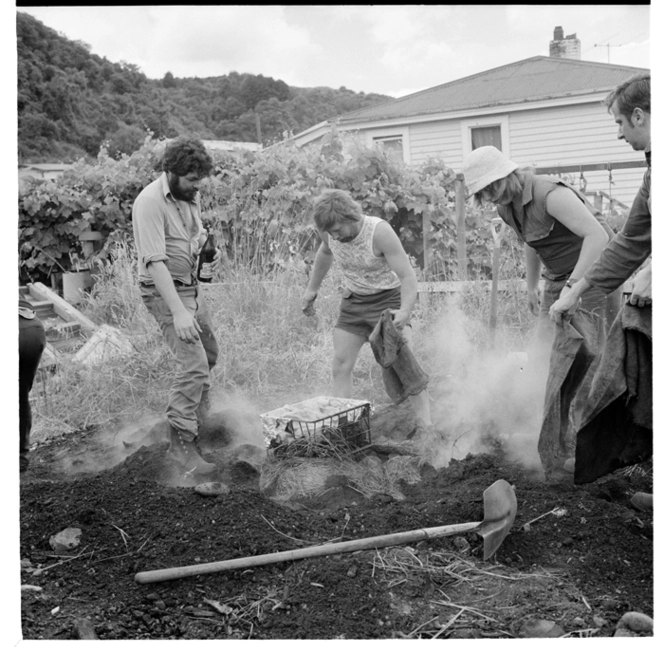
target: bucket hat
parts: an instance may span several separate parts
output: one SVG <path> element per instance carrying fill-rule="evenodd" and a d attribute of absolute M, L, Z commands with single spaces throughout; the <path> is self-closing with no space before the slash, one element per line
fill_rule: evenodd
<path fill-rule="evenodd" d="M 507 158 L 500 150 L 492 146 L 483 146 L 472 151 L 464 163 L 463 172 L 465 182 L 469 195 L 473 195 L 494 181 L 504 178 L 519 167 L 516 163 Z"/>

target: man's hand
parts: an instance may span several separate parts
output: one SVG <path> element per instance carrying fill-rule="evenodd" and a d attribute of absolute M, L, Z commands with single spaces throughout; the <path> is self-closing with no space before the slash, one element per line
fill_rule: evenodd
<path fill-rule="evenodd" d="M 221 265 L 222 255 L 221 249 L 217 247 L 216 250 L 215 255 L 211 264 L 213 272 L 216 273 L 219 269 Z"/>
<path fill-rule="evenodd" d="M 302 310 L 305 315 L 310 317 L 315 316 L 316 312 L 314 305 L 314 303 L 317 297 L 317 293 L 306 289 L 302 297 L 302 303 L 301 301 Z"/>
<path fill-rule="evenodd" d="M 407 324 L 410 317 L 410 311 L 401 309 L 399 310 L 393 310 L 391 311 L 393 322 L 395 327 L 398 331 L 402 331 Z"/>
<path fill-rule="evenodd" d="M 640 271 L 634 278 L 632 291 L 628 301 L 631 305 L 637 305 L 641 308 L 652 303 L 652 289 L 651 264 Z"/>
<path fill-rule="evenodd" d="M 540 307 L 539 288 L 537 287 L 531 290 L 528 290 L 527 294 L 528 306 L 529 311 L 534 315 L 538 315 Z"/>
<path fill-rule="evenodd" d="M 177 337 L 182 340 L 189 343 L 193 343 L 199 339 L 198 333 L 201 333 L 201 328 L 196 320 L 187 310 L 183 310 L 174 315 L 174 327 Z"/>
<path fill-rule="evenodd" d="M 569 287 L 564 287 L 558 300 L 552 304 L 549 311 L 549 315 L 552 320 L 560 324 L 565 316 L 570 316 L 578 309 L 580 302 L 573 291 Z"/>

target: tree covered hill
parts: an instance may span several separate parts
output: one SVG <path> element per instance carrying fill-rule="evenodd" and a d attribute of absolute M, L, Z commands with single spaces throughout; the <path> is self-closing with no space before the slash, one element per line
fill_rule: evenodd
<path fill-rule="evenodd" d="M 91 53 L 88 44 L 70 40 L 26 13 L 17 12 L 18 96 L 18 156 L 21 163 L 52 161 L 70 162 L 83 156 L 96 156 L 102 143 L 106 142 L 111 156 L 134 152 L 143 141 L 148 130 L 156 137 L 171 137 L 184 133 L 194 134 L 201 138 L 237 141 L 257 141 L 257 122 L 260 126 L 262 142 L 266 144 L 282 139 L 284 131 L 296 133 L 322 121 L 347 112 L 390 100 L 389 96 L 323 87 L 307 88 L 290 87 L 283 81 L 264 76 L 234 72 L 224 76 L 203 78 L 176 78 L 169 72 L 160 80 L 148 79 L 137 66 L 126 62 L 115 63 Z"/>

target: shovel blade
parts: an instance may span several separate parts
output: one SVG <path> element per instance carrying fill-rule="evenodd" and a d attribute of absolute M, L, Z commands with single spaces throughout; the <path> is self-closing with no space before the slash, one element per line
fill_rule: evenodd
<path fill-rule="evenodd" d="M 484 539 L 484 560 L 490 558 L 498 549 L 509 532 L 515 519 L 517 508 L 517 499 L 513 488 L 507 481 L 499 479 L 483 492 L 484 502 L 484 519 L 479 527 L 478 532 Z"/>

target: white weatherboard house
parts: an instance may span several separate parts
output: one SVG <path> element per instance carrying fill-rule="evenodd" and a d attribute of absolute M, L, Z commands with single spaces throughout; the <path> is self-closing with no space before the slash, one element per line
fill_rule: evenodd
<path fill-rule="evenodd" d="M 497 146 L 518 164 L 535 166 L 539 172 L 549 173 L 554 166 L 575 166 L 562 172 L 573 175 L 573 181 L 589 194 L 600 192 L 630 206 L 644 174 L 644 155 L 617 138 L 617 127 L 602 101 L 613 88 L 630 77 L 648 69 L 583 61 L 578 59 L 580 47 L 575 35 L 563 37 L 562 28 L 557 27 L 550 45 L 550 56 L 537 56 L 489 70 L 381 104 L 345 114 L 333 120 L 339 132 L 353 134 L 368 144 L 380 142 L 407 163 L 418 164 L 433 156 L 442 158 L 449 167 L 460 173 L 464 158 L 475 147 L 489 144 Z M 293 137 L 298 146 L 315 142 L 331 129 L 333 122 L 323 122 Z M 619 167 L 633 163 L 642 167 Z"/>
<path fill-rule="evenodd" d="M 262 144 L 255 142 L 248 142 L 217 140 L 202 140 L 203 145 L 209 150 L 222 151 L 258 151 L 262 149 Z"/>

